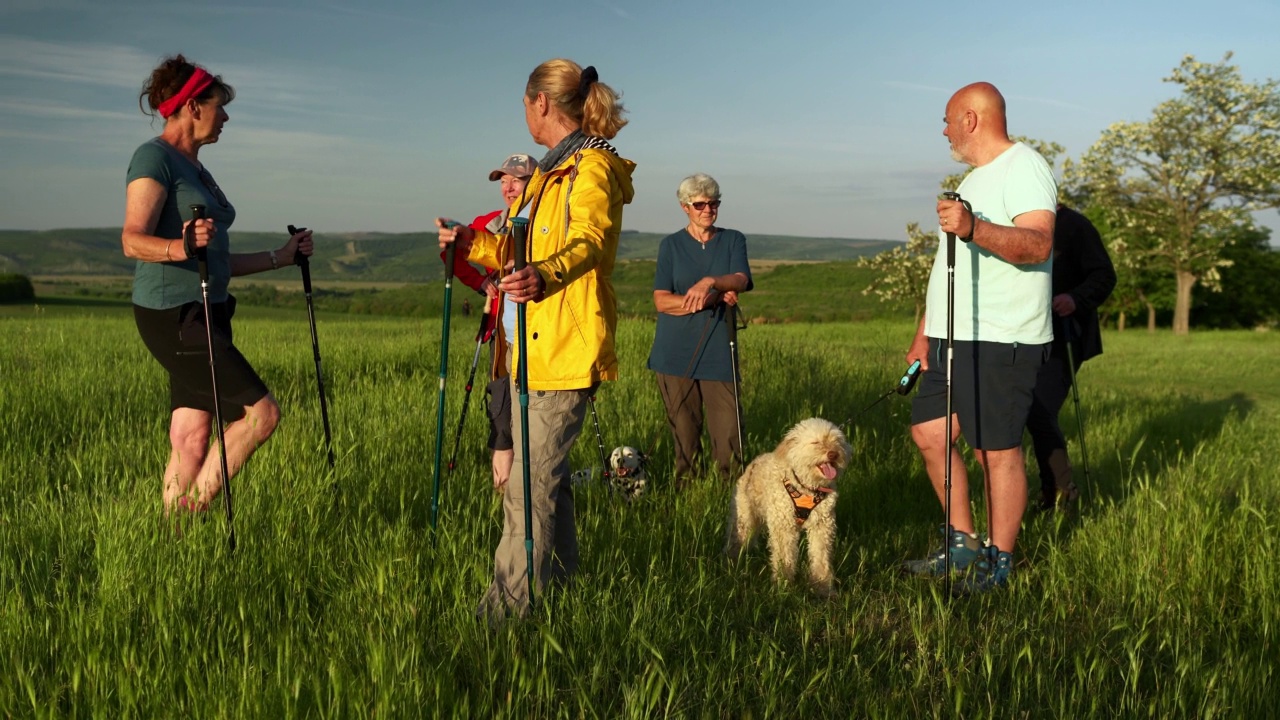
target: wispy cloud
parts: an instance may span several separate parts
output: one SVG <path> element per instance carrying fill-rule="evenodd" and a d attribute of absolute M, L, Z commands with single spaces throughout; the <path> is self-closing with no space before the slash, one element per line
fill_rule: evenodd
<path fill-rule="evenodd" d="M 327 3 L 321 6 L 326 10 L 337 14 L 370 18 L 389 21 L 399 24 L 407 23 L 416 24 L 419 19 L 410 16 L 396 15 L 384 12 L 374 11 L 363 7 L 332 3 Z"/>
<path fill-rule="evenodd" d="M 1090 108 L 1075 104 L 1062 101 L 1057 99 L 1032 96 L 1018 95 L 1011 95 L 1010 97 L 1015 99 L 1067 109 L 1084 112 L 1088 112 Z"/>
<path fill-rule="evenodd" d="M 945 95 L 954 92 L 954 89 L 950 89 L 918 83 L 893 80 L 883 80 L 880 84 L 890 87 L 921 91 Z"/>
<path fill-rule="evenodd" d="M 36 117 L 75 120 L 99 120 L 103 119 L 133 121 L 137 119 L 137 113 L 128 113 L 104 110 L 98 110 L 51 103 L 0 100 L 0 116 L 7 114 L 18 114 Z"/>
<path fill-rule="evenodd" d="M 621 19 L 628 20 L 632 19 L 631 15 L 626 12 L 623 8 L 618 5 L 602 0 L 596 0 L 596 4 L 611 11 Z"/>
<path fill-rule="evenodd" d="M 7 0 L 0 7 L 0 16 L 11 15 L 33 12 L 46 12 L 56 10 L 73 10 L 88 9 L 90 5 L 82 0 Z"/>
<path fill-rule="evenodd" d="M 50 42 L 0 34 L 0 75 L 4 75 L 105 86 L 136 88 L 140 82 L 139 68 L 149 68 L 157 62 L 154 54 L 127 46 L 109 44 L 78 42 Z"/>

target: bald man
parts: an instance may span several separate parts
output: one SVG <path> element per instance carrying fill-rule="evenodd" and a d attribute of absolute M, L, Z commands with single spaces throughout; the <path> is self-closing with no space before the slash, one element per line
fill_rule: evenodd
<path fill-rule="evenodd" d="M 941 240 L 929 282 L 925 314 L 906 356 L 908 363 L 921 360 L 924 371 L 912 409 L 912 433 L 940 503 L 945 502 L 945 474 L 949 454 L 952 471 L 952 526 L 944 529 L 944 547 L 923 559 L 905 563 L 907 571 L 921 576 L 942 576 L 948 552 L 953 572 L 965 573 L 955 590 L 966 595 L 1005 586 L 1012 570 L 1014 549 L 1027 499 L 1027 483 L 1021 443 L 1039 368 L 1048 356 L 1052 335 L 1050 300 L 1053 240 L 1057 190 L 1050 166 L 1036 151 L 1008 137 L 1004 98 L 991 83 L 975 83 L 957 91 L 946 105 L 943 134 L 950 141 L 952 158 L 973 167 L 957 190 L 973 211 L 956 201 L 940 200 L 936 206 Z M 989 503 L 987 544 L 978 541 L 971 512 L 966 464 L 954 444 L 961 432 L 982 467 Z M 954 305 L 953 427 L 950 439 L 946 435 L 948 293 L 945 233 L 957 234 Z"/>

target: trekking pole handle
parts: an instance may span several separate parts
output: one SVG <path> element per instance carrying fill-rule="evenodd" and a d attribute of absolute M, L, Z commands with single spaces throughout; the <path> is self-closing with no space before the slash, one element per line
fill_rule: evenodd
<path fill-rule="evenodd" d="M 526 254 L 527 246 L 528 219 L 520 217 L 511 218 L 511 233 L 514 244 L 514 270 L 517 271 L 521 270 L 527 266 Z"/>
<path fill-rule="evenodd" d="M 970 215 L 974 224 L 976 224 L 976 217 L 974 217 L 972 207 L 970 203 L 962 198 L 958 192 L 948 191 L 941 194 L 945 199 L 958 202 L 963 206 Z M 972 241 L 973 230 L 971 226 L 969 237 L 960 237 L 955 233 L 948 232 L 948 237 L 955 236 L 962 241 L 967 243 Z"/>
<path fill-rule="evenodd" d="M 450 282 L 454 275 L 454 265 L 456 257 L 456 240 L 453 242 L 449 243 L 445 250 L 445 276 L 446 284 Z M 453 228 L 458 227 L 460 223 L 450 220 L 444 222 L 444 228 Z"/>
<path fill-rule="evenodd" d="M 196 257 L 198 261 L 200 280 L 207 283 L 208 279 L 207 256 L 207 247 L 197 247 L 195 243 L 195 223 L 200 220 L 205 219 L 206 206 L 202 204 L 191 204 L 190 208 L 192 213 L 192 221 L 185 227 L 183 236 L 184 248 L 189 257 Z"/>
<path fill-rule="evenodd" d="M 295 264 L 303 268 L 307 268 L 309 265 L 309 257 L 300 252 L 296 252 Z M 289 224 L 287 227 L 290 237 L 306 230 L 306 227 L 299 228 Z"/>

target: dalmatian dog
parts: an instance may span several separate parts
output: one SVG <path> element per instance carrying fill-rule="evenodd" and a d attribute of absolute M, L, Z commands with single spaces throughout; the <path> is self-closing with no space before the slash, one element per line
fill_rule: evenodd
<path fill-rule="evenodd" d="M 639 451 L 630 446 L 621 446 L 613 449 L 609 457 L 609 474 L 606 480 L 612 488 L 626 499 L 630 501 L 637 499 L 644 493 L 647 483 L 647 475 L 645 469 L 645 464 L 648 458 Z"/>

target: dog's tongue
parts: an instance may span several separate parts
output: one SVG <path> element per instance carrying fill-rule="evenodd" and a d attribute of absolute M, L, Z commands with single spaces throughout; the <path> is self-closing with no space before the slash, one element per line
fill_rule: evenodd
<path fill-rule="evenodd" d="M 829 463 L 823 463 L 818 467 L 827 480 L 833 480 L 836 478 L 837 472 L 836 468 Z"/>

